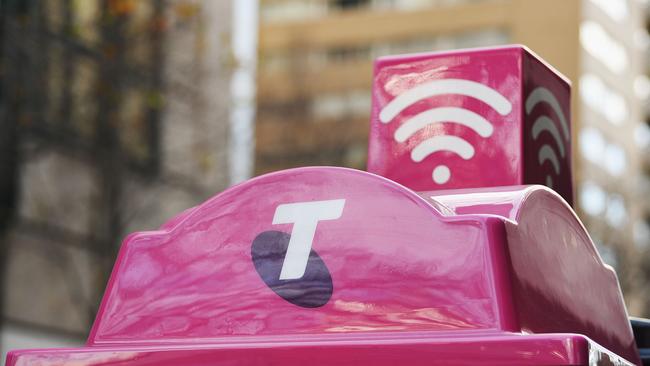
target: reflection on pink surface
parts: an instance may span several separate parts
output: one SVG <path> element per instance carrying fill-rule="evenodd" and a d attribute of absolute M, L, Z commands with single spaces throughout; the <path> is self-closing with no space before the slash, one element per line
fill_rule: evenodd
<path fill-rule="evenodd" d="M 540 186 L 458 190 L 417 194 L 385 178 L 356 170 L 323 167 L 294 169 L 267 175 L 236 186 L 171 220 L 159 231 L 134 234 L 125 239 L 86 348 L 12 352 L 6 365 L 243 365 L 258 364 L 367 365 L 424 364 L 569 365 L 596 364 L 595 356 L 619 361 L 609 350 L 639 365 L 620 292 L 613 271 L 602 263 L 586 233 L 568 205 L 559 196 Z"/>
<path fill-rule="evenodd" d="M 508 248 L 512 271 L 510 275 L 513 288 L 512 296 L 520 329 L 527 332 L 539 333 L 565 332 L 570 329 L 574 332 L 586 335 L 620 355 L 638 362 L 638 358 L 624 304 L 614 270 L 603 263 L 585 229 L 569 206 L 553 192 L 539 186 L 513 186 L 506 187 L 465 190 L 426 192 L 419 193 L 443 204 L 457 214 L 495 214 L 510 219 L 506 223 Z"/>
<path fill-rule="evenodd" d="M 90 341 L 91 344 L 105 344 L 123 340 L 206 339 L 230 335 L 270 335 L 325 332 L 345 330 L 421 330 L 467 328 L 502 328 L 496 316 L 493 280 L 486 269 L 488 257 L 484 246 L 486 221 L 478 219 L 455 220 L 451 225 L 436 219 L 437 212 L 418 196 L 384 179 L 356 171 L 334 168 L 321 169 L 302 169 L 269 175 L 242 185 L 210 200 L 187 216 L 180 225 L 168 231 L 133 236 L 125 242 Z M 341 219 L 319 222 L 312 246 L 330 271 L 335 290 L 330 300 L 317 310 L 297 306 L 275 294 L 260 278 L 251 258 L 251 245 L 258 234 L 272 230 L 291 233 L 291 224 L 272 225 L 275 208 L 281 204 L 346 198 Z M 367 311 L 358 311 L 344 304 L 361 304 Z M 313 291 L 318 284 L 312 284 L 309 288 L 294 291 Z"/>
<path fill-rule="evenodd" d="M 526 184 L 543 184 L 553 188 L 571 204 L 572 198 L 570 107 L 570 86 L 568 81 L 522 45 L 502 47 L 380 57 L 375 64 L 368 161 L 368 171 L 379 174 L 418 191 L 446 189 L 490 187 Z"/>
<path fill-rule="evenodd" d="M 121 365 L 142 366 L 146 365 L 175 366 L 179 365 L 190 366 L 206 365 L 215 366 L 274 365 L 305 365 L 324 366 L 339 365 L 346 366 L 369 365 L 383 366 L 406 365 L 419 366 L 442 365 L 498 365 L 502 366 L 547 365 L 630 365 L 625 361 L 582 336 L 567 334 L 531 335 L 495 334 L 486 333 L 463 337 L 442 336 L 434 337 L 404 337 L 397 335 L 392 338 L 342 339 L 337 340 L 325 339 L 318 341 L 288 341 L 284 342 L 218 345 L 194 344 L 190 347 L 166 346 L 105 348 L 63 349 L 48 352 L 38 351 L 18 352 L 10 356 L 9 363 L 18 366 L 79 366 Z"/>

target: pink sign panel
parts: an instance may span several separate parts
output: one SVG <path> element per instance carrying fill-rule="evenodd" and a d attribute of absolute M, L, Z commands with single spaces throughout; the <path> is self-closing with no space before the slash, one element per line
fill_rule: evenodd
<path fill-rule="evenodd" d="M 554 188 L 567 202 L 572 203 L 571 143 L 570 116 L 570 86 L 567 80 L 524 47 L 519 46 L 504 47 L 385 57 L 376 60 L 373 84 L 373 101 L 369 147 L 368 170 L 394 180 L 415 190 L 430 190 L 460 188 L 501 186 L 521 184 L 542 184 Z"/>
<path fill-rule="evenodd" d="M 501 224 L 484 218 L 443 219 L 433 207 L 416 194 L 386 179 L 364 172 L 340 168 L 304 168 L 276 173 L 257 178 L 229 190 L 175 219 L 161 231 L 132 234 L 124 242 L 90 338 L 90 343 L 100 345 L 124 342 L 196 341 L 235 336 L 281 336 L 292 335 L 466 329 L 501 329 L 510 327 L 510 318 L 498 316 L 499 284 L 488 270 L 493 232 L 488 227 Z"/>

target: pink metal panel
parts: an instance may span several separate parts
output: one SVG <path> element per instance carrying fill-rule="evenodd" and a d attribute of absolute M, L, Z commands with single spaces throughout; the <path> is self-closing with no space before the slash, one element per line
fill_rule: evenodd
<path fill-rule="evenodd" d="M 571 113 L 570 106 L 571 93 L 569 81 L 529 50 L 525 49 L 523 53 L 523 67 L 522 71 L 524 100 L 522 109 L 524 123 L 523 140 L 524 167 L 523 184 L 541 184 L 550 187 L 562 196 L 569 204 L 573 204 L 571 125 Z"/>
<path fill-rule="evenodd" d="M 512 329 L 513 321 L 499 317 L 497 286 L 492 270 L 492 247 L 503 246 L 504 233 L 502 221 L 481 217 L 445 218 L 416 194 L 386 179 L 363 172 L 340 168 L 305 168 L 276 173 L 255 179 L 224 192 L 176 220 L 176 226 L 157 232 L 134 234 L 124 242 L 88 344 L 111 344 L 122 342 L 198 341 L 236 335 L 272 335 L 353 332 L 470 329 Z M 271 250 L 257 258 L 252 251 L 277 242 L 286 247 L 293 229 L 291 224 L 273 224 L 279 205 L 301 202 L 321 202 L 329 200 L 345 200 L 340 219 L 318 221 L 306 273 L 302 278 L 278 282 L 287 249 L 280 248 L 276 256 Z"/>
<path fill-rule="evenodd" d="M 83 349 L 72 349 L 21 351 L 11 353 L 6 365 L 11 366 L 74 366 L 126 365 L 133 366 L 155 365 L 160 366 L 197 366 L 201 365 L 220 366 L 239 366 L 258 365 L 297 366 L 307 364 L 314 366 L 329 366 L 333 365 L 350 366 L 364 365 L 383 366 L 405 365 L 420 366 L 443 365 L 491 365 L 506 366 L 543 365 L 547 366 L 572 365 L 596 366 L 601 365 L 632 365 L 582 336 L 570 334 L 531 335 L 525 336 L 510 334 L 486 334 L 466 337 L 448 336 L 435 336 L 405 337 L 398 334 L 391 338 L 372 338 L 353 339 L 340 335 L 336 339 L 276 341 L 272 342 L 265 339 L 257 342 L 220 344 L 194 344 L 190 346 L 106 347 L 90 347 Z"/>
<path fill-rule="evenodd" d="M 547 184 L 557 190 L 568 202 L 572 202 L 570 159 L 570 87 L 568 81 L 522 46 L 503 47 L 384 57 L 377 60 L 375 66 L 369 147 L 368 171 L 382 175 L 418 191 L 444 189 L 487 187 L 527 184 Z"/>
<path fill-rule="evenodd" d="M 638 356 L 623 300 L 614 270 L 603 262 L 584 227 L 570 207 L 556 193 L 541 186 L 515 186 L 507 187 L 428 192 L 420 194 L 439 202 L 456 214 L 495 214 L 510 219 L 506 223 L 508 249 L 511 266 L 512 294 L 520 329 L 525 332 L 546 333 L 571 331 L 586 335 L 616 353 L 638 363 Z"/>

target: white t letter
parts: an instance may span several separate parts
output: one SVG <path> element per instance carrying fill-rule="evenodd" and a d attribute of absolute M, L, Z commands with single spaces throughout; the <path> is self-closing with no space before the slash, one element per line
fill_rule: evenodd
<path fill-rule="evenodd" d="M 279 205 L 276 209 L 273 220 L 273 224 L 286 224 L 293 223 L 293 228 L 279 279 L 282 280 L 301 278 L 305 272 L 315 233 L 318 221 L 338 219 L 342 215 L 345 199 L 338 199 L 336 200 L 302 202 L 283 204 Z"/>

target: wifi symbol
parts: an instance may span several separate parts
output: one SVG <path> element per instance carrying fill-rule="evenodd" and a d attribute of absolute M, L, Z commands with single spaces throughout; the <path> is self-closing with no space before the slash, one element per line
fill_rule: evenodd
<path fill-rule="evenodd" d="M 568 124 L 565 116 L 556 97 L 546 88 L 542 87 L 538 87 L 531 92 L 526 100 L 525 105 L 526 114 L 529 116 L 537 104 L 542 103 L 548 104 L 554 112 L 559 120 L 564 139 L 567 143 L 570 138 L 570 134 Z M 561 158 L 565 158 L 566 153 L 565 146 L 559 131 L 552 119 L 546 115 L 542 115 L 536 119 L 532 126 L 531 133 L 533 140 L 537 140 L 542 132 L 548 132 L 554 139 Z M 548 144 L 543 144 L 538 152 L 538 162 L 541 167 L 546 161 L 550 161 L 557 176 L 561 171 L 560 161 L 554 149 Z M 546 180 L 546 185 L 553 189 L 553 179 L 551 175 L 547 173 Z"/>
<path fill-rule="evenodd" d="M 450 94 L 458 94 L 478 99 L 486 104 L 503 116 L 508 115 L 512 109 L 510 101 L 497 91 L 483 84 L 469 80 L 461 79 L 442 79 L 421 84 L 400 94 L 390 102 L 380 111 L 379 118 L 381 122 L 385 124 L 389 123 L 406 108 L 424 99 L 439 95 Z M 402 143 L 413 136 L 418 131 L 432 124 L 447 122 L 456 123 L 468 127 L 484 138 L 490 137 L 494 129 L 491 123 L 481 115 L 467 109 L 456 107 L 437 107 L 422 112 L 412 117 L 405 122 L 395 131 L 394 136 L 395 141 Z M 429 138 L 419 143 L 411 152 L 411 160 L 418 163 L 433 153 L 440 151 L 450 151 L 458 155 L 465 160 L 471 159 L 475 154 L 475 149 L 468 141 L 457 136 L 442 135 Z M 432 175 L 433 181 L 438 184 L 447 183 L 451 177 L 451 171 L 447 165 L 439 165 L 434 168 Z"/>

